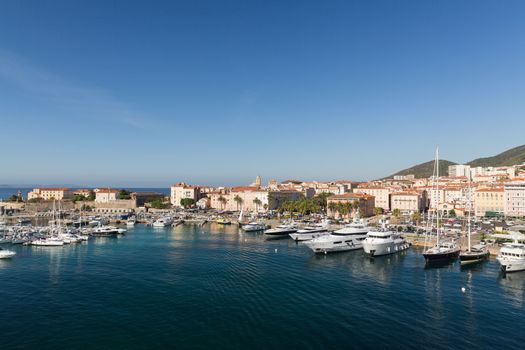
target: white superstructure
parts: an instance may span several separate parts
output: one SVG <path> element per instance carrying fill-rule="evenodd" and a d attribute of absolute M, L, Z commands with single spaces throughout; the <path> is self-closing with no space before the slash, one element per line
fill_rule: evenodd
<path fill-rule="evenodd" d="M 335 231 L 328 235 L 321 236 L 305 242 L 306 245 L 316 253 L 323 253 L 345 251 L 361 249 L 363 241 L 366 237 L 367 232 L 369 231 L 369 227 L 359 221 L 355 221 L 352 223 L 347 225 L 342 229 Z"/>
<path fill-rule="evenodd" d="M 523 234 L 517 233 L 511 233 L 512 238 L 514 238 L 514 243 L 505 243 L 501 249 L 497 259 L 501 265 L 502 270 L 506 272 L 510 272 L 521 271 L 525 270 L 525 244 L 517 242 L 519 238 L 521 240 L 525 238 Z"/>
<path fill-rule="evenodd" d="M 365 252 L 371 256 L 378 256 L 392 254 L 408 249 L 410 245 L 398 232 L 390 231 L 369 231 L 366 238 L 363 242 L 363 248 Z"/>

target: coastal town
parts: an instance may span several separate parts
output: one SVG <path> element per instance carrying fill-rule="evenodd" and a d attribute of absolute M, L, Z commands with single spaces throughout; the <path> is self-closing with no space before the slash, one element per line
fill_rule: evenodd
<path fill-rule="evenodd" d="M 351 250 L 357 247 L 366 249 L 365 237 L 392 239 L 392 253 L 406 249 L 411 245 L 420 245 L 427 249 L 426 259 L 455 259 L 462 248 L 479 262 L 492 254 L 500 257 L 502 245 L 493 242 L 520 241 L 525 228 L 521 223 L 525 215 L 525 164 L 499 167 L 474 167 L 458 164 L 448 166 L 446 176 L 439 176 L 439 163 L 437 157 L 433 175 L 427 178 L 416 178 L 413 174 L 402 175 L 366 182 L 357 182 L 345 180 L 333 181 L 269 180 L 265 185 L 259 175 L 252 184 L 230 187 L 218 187 L 195 185 L 179 182 L 172 185 L 168 196 L 159 192 L 141 192 L 105 187 L 91 189 L 49 188 L 34 188 L 25 195 L 20 191 L 0 203 L 0 212 L 4 218 L 0 227 L 3 232 L 7 232 L 7 220 L 13 225 L 32 224 L 35 218 L 52 216 L 51 227 L 37 230 L 49 236 L 33 239 L 31 230 L 11 228 L 11 234 L 3 234 L 2 243 L 19 243 L 37 245 L 49 245 L 86 240 L 89 235 L 111 235 L 124 233 L 126 229 L 105 225 L 112 221 L 116 224 L 125 223 L 132 225 L 139 223 L 160 227 L 178 225 L 184 222 L 230 224 L 234 221 L 244 232 L 263 231 L 270 238 L 290 237 L 297 241 L 304 241 L 315 253 Z M 55 226 L 58 221 L 65 226 L 76 223 L 82 230 L 64 232 Z M 338 234 L 362 236 L 339 242 Z M 522 261 L 522 246 L 512 246 L 513 250 Z M 369 230 L 388 232 L 380 236 Z M 375 247 L 371 255 L 380 255 Z M 449 246 L 443 244 L 443 240 L 450 240 Z M 436 235 L 436 242 L 428 238 Z M 507 272 L 512 267 L 504 265 Z M 333 237 L 327 244 L 327 237 Z"/>
<path fill-rule="evenodd" d="M 525 218 L 525 164 L 504 167 L 483 167 L 471 168 L 467 165 L 449 165 L 447 176 L 440 176 L 437 180 L 439 186 L 433 186 L 431 178 L 416 178 L 412 175 L 401 175 L 390 178 L 365 182 L 357 182 L 344 180 L 334 181 L 313 181 L 287 180 L 280 182 L 271 179 L 266 185 L 259 176 L 249 185 L 229 187 L 216 187 L 187 184 L 182 182 L 171 185 L 169 197 L 157 192 L 130 192 L 125 189 L 116 189 L 107 187 L 91 189 L 47 188 L 36 188 L 25 194 L 21 192 L 14 194 L 0 203 L 0 212 L 30 212 L 41 211 L 51 207 L 53 200 L 60 200 L 64 209 L 84 208 L 97 213 L 129 213 L 151 209 L 185 208 L 212 209 L 222 211 L 238 211 L 242 210 L 246 213 L 263 213 L 276 211 L 291 203 L 321 195 L 327 200 L 326 216 L 337 219 L 349 219 L 357 216 L 364 218 L 382 214 L 392 214 L 409 219 L 416 218 L 429 211 L 437 211 L 444 217 L 464 217 L 468 212 L 469 193 L 472 195 L 472 215 L 478 218 Z M 345 210 L 344 203 L 350 204 L 351 210 Z M 308 207 L 303 209 L 301 214 L 309 213 Z"/>

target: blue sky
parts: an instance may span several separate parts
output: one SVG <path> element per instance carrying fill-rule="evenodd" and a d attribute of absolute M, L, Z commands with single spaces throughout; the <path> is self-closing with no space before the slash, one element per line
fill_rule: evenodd
<path fill-rule="evenodd" d="M 32 1 L 0 1 L 0 146 L 1 150 L 0 183 L 39 183 L 97 185 L 162 186 L 182 180 L 202 184 L 234 184 L 251 182 L 258 173 L 264 178 L 318 180 L 339 179 L 366 180 L 384 176 L 414 164 L 432 159 L 437 143 L 443 158 L 463 162 L 525 143 L 523 132 L 525 125 L 525 1 L 303 1 Z"/>

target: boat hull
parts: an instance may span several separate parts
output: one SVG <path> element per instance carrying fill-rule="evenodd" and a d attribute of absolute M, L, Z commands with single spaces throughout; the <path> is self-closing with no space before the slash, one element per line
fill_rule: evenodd
<path fill-rule="evenodd" d="M 463 252 L 459 254 L 460 262 L 462 265 L 478 263 L 479 262 L 487 260 L 490 254 L 489 252 L 478 252 L 480 253 L 474 252 Z"/>
<path fill-rule="evenodd" d="M 503 272 L 512 272 L 525 271 L 525 261 L 521 261 L 505 259 L 498 259 L 501 265 L 501 268 Z"/>
<path fill-rule="evenodd" d="M 446 262 L 456 260 L 459 256 L 459 250 L 455 251 L 439 253 L 424 253 L 423 255 L 427 263 L 438 262 Z"/>
<path fill-rule="evenodd" d="M 363 242 L 363 248 L 366 254 L 372 257 L 387 255 L 394 254 L 406 250 L 411 246 L 408 242 L 396 243 L 392 242 L 386 243 L 380 243 L 374 244 Z"/>

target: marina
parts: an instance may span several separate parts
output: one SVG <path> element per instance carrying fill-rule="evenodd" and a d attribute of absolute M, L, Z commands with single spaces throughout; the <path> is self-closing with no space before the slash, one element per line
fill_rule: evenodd
<path fill-rule="evenodd" d="M 89 347 L 124 348 L 170 347 L 176 338 L 179 346 L 197 348 L 278 348 L 293 347 L 316 348 L 339 347 L 349 339 L 359 348 L 373 348 L 377 342 L 386 343 L 393 337 L 397 340 L 393 348 L 416 349 L 439 343 L 441 348 L 469 349 L 520 348 L 525 339 L 523 335 L 525 302 L 525 273 L 503 274 L 496 259 L 465 269 L 457 263 L 438 268 L 428 268 L 419 248 L 413 248 L 396 254 L 370 259 L 360 250 L 324 255 L 313 254 L 306 246 L 291 239 L 267 240 L 262 233 L 243 233 L 235 225 L 189 224 L 160 228 L 137 224 L 123 235 L 111 237 L 92 237 L 86 242 L 68 246 L 54 247 L 10 246 L 17 254 L 15 259 L 0 260 L 0 313 L 19 316 L 0 318 L 4 347 L 36 347 L 43 349 L 67 349 L 74 343 Z M 60 329 L 61 337 L 48 338 L 48 329 Z M 389 333 L 377 332 L 377 324 L 389 324 Z M 109 313 L 113 316 L 104 322 L 99 322 Z M 20 329 L 32 329 L 21 337 Z M 281 332 L 285 323 L 289 332 Z M 461 338 L 460 334 L 476 334 Z"/>

